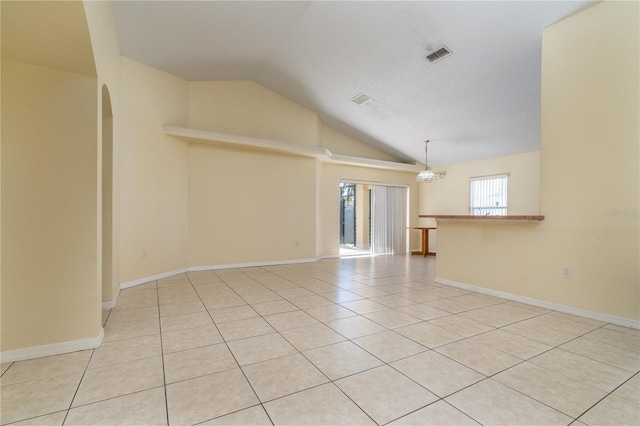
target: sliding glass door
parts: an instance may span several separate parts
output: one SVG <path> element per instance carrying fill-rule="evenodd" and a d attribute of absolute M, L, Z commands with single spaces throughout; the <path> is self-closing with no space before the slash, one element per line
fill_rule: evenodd
<path fill-rule="evenodd" d="M 407 252 L 407 237 L 408 189 L 405 187 L 401 187 L 374 185 L 372 191 L 372 230 L 373 254 L 382 254 L 403 253 Z"/>
<path fill-rule="evenodd" d="M 407 234 L 408 188 L 388 185 L 354 182 L 340 182 L 340 255 L 379 254 L 403 253 L 407 252 Z"/>

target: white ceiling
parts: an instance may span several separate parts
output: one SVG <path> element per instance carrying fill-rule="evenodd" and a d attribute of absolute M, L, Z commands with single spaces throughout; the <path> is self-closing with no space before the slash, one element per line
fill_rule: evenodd
<path fill-rule="evenodd" d="M 542 29 L 596 3 L 583 1 L 513 1 L 509 2 L 397 1 L 366 2 L 362 1 L 284 1 L 115 1 L 114 6 L 122 54 L 136 60 L 188 80 L 250 79 L 318 112 L 326 124 L 403 160 L 424 162 L 424 139 L 429 138 L 429 164 L 436 166 L 536 150 L 540 141 L 540 78 Z M 445 44 L 454 54 L 430 64 L 424 56 Z M 363 92 L 374 100 L 359 106 L 349 100 Z"/>

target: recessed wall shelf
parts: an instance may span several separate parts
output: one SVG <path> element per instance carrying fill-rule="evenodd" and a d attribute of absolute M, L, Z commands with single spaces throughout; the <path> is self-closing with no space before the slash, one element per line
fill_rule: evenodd
<path fill-rule="evenodd" d="M 517 215 L 495 216 L 460 215 L 419 215 L 419 218 L 431 218 L 436 219 L 437 222 L 469 222 L 493 224 L 519 223 L 542 223 L 545 218 L 543 215 Z"/>
<path fill-rule="evenodd" d="M 224 144 L 275 151 L 296 155 L 315 158 L 324 163 L 338 164 L 415 173 L 421 170 L 422 166 L 416 163 L 412 164 L 379 160 L 334 154 L 322 147 L 309 146 L 286 142 L 215 132 L 173 126 L 163 125 L 165 134 L 183 139 L 189 142 Z"/>

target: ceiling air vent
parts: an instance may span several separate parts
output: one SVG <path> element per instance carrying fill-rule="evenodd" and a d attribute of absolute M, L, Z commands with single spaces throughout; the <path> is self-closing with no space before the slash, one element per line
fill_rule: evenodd
<path fill-rule="evenodd" d="M 446 46 L 442 46 L 442 47 L 438 49 L 432 53 L 426 56 L 426 59 L 430 61 L 431 62 L 435 62 L 451 54 L 452 53 Z"/>
<path fill-rule="evenodd" d="M 365 94 L 361 93 L 351 99 L 351 101 L 359 105 L 361 105 L 372 100 L 372 98 L 371 98 Z"/>

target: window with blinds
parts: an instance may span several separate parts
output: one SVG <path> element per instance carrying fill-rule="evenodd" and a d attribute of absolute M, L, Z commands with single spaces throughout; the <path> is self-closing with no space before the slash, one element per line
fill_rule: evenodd
<path fill-rule="evenodd" d="M 470 199 L 469 203 L 470 215 L 495 216 L 507 215 L 507 197 L 508 175 L 493 176 L 474 178 L 470 179 Z"/>

